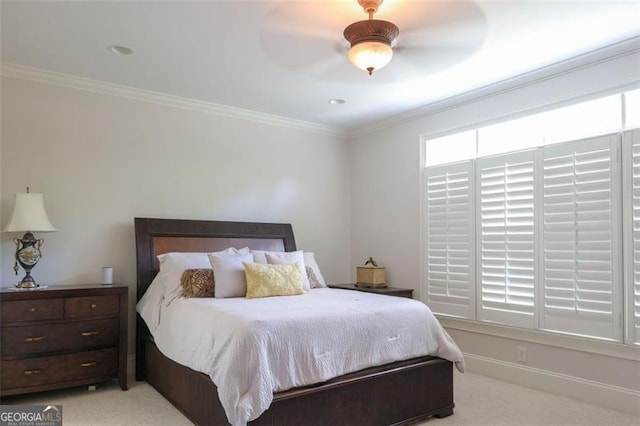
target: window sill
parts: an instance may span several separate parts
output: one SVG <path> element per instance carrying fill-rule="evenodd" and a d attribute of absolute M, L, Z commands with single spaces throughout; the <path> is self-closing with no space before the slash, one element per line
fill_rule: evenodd
<path fill-rule="evenodd" d="M 529 342 L 563 348 L 608 356 L 640 362 L 640 348 L 636 345 L 624 344 L 616 342 L 598 340 L 564 334 L 559 334 L 548 332 L 516 328 L 494 324 L 478 322 L 445 316 L 437 315 L 439 322 L 446 328 L 481 334 Z"/>

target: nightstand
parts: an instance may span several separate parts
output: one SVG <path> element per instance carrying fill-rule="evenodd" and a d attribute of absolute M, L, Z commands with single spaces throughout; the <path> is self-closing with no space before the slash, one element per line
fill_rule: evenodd
<path fill-rule="evenodd" d="M 127 390 L 127 346 L 128 286 L 88 284 L 71 286 L 54 286 L 31 290 L 18 290 L 11 288 L 0 288 L 0 354 L 0 396 L 14 395 L 103 382 L 117 377 L 122 390 Z"/>
<path fill-rule="evenodd" d="M 368 287 L 356 286 L 358 285 L 352 283 L 350 284 L 331 284 L 327 286 L 330 288 L 335 288 L 351 290 L 355 290 L 365 292 L 395 296 L 401 297 L 412 298 L 413 289 L 409 289 L 394 287 L 386 287 L 382 288 Z"/>

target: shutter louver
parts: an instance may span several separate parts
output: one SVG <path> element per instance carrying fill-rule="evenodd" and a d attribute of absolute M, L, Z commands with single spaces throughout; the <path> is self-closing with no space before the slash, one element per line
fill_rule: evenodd
<path fill-rule="evenodd" d="M 473 234 L 472 169 L 471 162 L 425 168 L 425 188 L 426 194 L 425 211 L 426 263 L 425 273 L 427 296 L 427 303 L 433 312 L 470 319 L 474 317 L 474 303 L 473 290 L 474 286 L 473 251 Z"/>
<path fill-rule="evenodd" d="M 536 324 L 535 315 L 535 258 L 534 185 L 534 151 L 523 152 L 479 159 L 477 163 L 477 226 L 480 240 L 478 250 L 478 261 L 480 286 L 478 319 L 528 328 L 534 328 Z"/>
<path fill-rule="evenodd" d="M 543 295 L 544 304 L 541 320 L 541 329 L 612 339 L 620 339 L 615 307 L 615 286 L 617 273 L 614 260 L 617 252 L 613 203 L 613 185 L 615 173 L 615 136 L 606 136 L 585 141 L 573 142 L 544 148 L 543 153 Z"/>
<path fill-rule="evenodd" d="M 625 251 L 627 255 L 626 275 L 627 295 L 627 305 L 628 343 L 640 344 L 640 130 L 633 130 L 625 133 L 624 142 L 625 179 L 623 185 L 623 192 L 625 196 L 625 224 L 628 228 L 624 235 L 627 239 L 625 243 Z"/>

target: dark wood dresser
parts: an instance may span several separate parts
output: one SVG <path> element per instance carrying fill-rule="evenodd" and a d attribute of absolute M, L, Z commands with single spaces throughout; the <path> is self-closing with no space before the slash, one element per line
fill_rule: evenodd
<path fill-rule="evenodd" d="M 328 287 L 333 288 L 345 289 L 350 290 L 355 290 L 365 292 L 395 296 L 408 298 L 412 298 L 413 289 L 409 289 L 396 287 L 369 287 L 359 286 L 354 283 L 349 284 L 329 284 Z"/>
<path fill-rule="evenodd" d="M 0 289 L 0 396 L 6 396 L 104 382 L 117 376 L 121 389 L 127 390 L 127 343 L 128 287 L 121 285 L 89 285 L 55 286 L 33 290 Z"/>

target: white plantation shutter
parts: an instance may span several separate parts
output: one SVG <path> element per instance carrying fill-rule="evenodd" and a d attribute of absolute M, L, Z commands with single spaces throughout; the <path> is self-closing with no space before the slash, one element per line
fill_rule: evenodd
<path fill-rule="evenodd" d="M 435 312 L 465 318 L 474 318 L 474 279 L 473 256 L 473 219 L 472 164 L 471 161 L 449 165 L 425 168 L 424 180 L 425 200 L 424 219 L 425 245 L 425 283 L 427 304 Z"/>
<path fill-rule="evenodd" d="M 479 242 L 477 256 L 479 288 L 478 301 L 478 319 L 528 328 L 536 327 L 535 308 L 535 268 L 536 262 L 534 208 L 535 189 L 534 184 L 534 150 L 479 159 L 476 163 L 477 194 L 476 217 Z"/>
<path fill-rule="evenodd" d="M 625 131 L 623 151 L 623 165 L 624 169 L 623 182 L 624 231 L 623 235 L 625 239 L 624 244 L 626 257 L 625 280 L 626 284 L 627 338 L 628 343 L 640 344 L 640 130 Z"/>
<path fill-rule="evenodd" d="M 543 273 L 540 327 L 543 329 L 617 340 L 621 338 L 619 323 L 621 288 L 621 283 L 618 271 L 618 225 L 615 188 L 617 189 L 616 134 L 580 141 L 548 146 L 543 149 L 542 181 L 543 201 L 542 209 L 543 219 Z"/>

